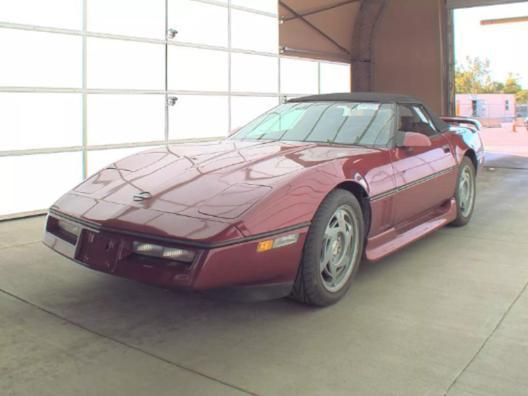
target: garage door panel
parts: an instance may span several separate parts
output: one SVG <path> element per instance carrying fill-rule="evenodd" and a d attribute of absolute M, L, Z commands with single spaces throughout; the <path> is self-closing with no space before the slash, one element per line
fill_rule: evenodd
<path fill-rule="evenodd" d="M 223 51 L 208 50 L 204 49 L 169 46 L 168 51 L 168 85 L 170 90 L 211 91 L 228 91 L 228 53 Z"/>
<path fill-rule="evenodd" d="M 169 108 L 169 137 L 171 140 L 192 139 L 227 136 L 228 130 L 228 96 L 222 96 L 180 95 L 175 105 Z"/>
<path fill-rule="evenodd" d="M 80 182 L 82 175 L 82 152 L 68 152 L 64 153 L 43 154 L 7 157 L 0 157 L 0 180 L 2 180 L 2 191 L 10 193 L 3 193 L 0 202 L 0 217 L 20 212 L 25 212 L 48 208 L 60 195 Z"/>
<path fill-rule="evenodd" d="M 165 22 L 165 0 L 89 0 L 87 3 L 87 27 L 89 31 L 130 36 L 163 39 L 165 36 L 164 26 Z"/>
<path fill-rule="evenodd" d="M 52 33 L 36 32 L 1 28 L 0 33 L 0 48 L 2 52 L 0 64 L 0 86 L 27 86 L 50 87 L 64 87 L 73 88 L 81 86 L 81 69 L 82 41 L 81 37 Z"/>
<path fill-rule="evenodd" d="M 89 145 L 94 145 L 132 143 L 155 141 L 160 141 L 164 139 L 165 95 L 120 95 L 96 94 L 87 96 L 87 106 L 88 127 L 87 136 Z"/>
<path fill-rule="evenodd" d="M 169 9 L 168 22 L 168 27 L 178 32 L 171 41 L 178 42 L 213 45 L 227 47 L 228 43 L 228 8 L 223 6 L 203 3 L 190 0 L 169 0 L 168 5 Z"/>
<path fill-rule="evenodd" d="M 0 144 L 0 151 L 34 149 L 54 147 L 63 147 L 80 146 L 82 142 L 82 102 L 80 94 L 55 93 L 11 93 L 0 93 L 0 129 L 1 133 Z"/>
<path fill-rule="evenodd" d="M 131 41 L 95 38 L 89 37 L 87 41 L 87 74 L 88 88 L 105 89 L 129 89 L 162 90 L 164 86 L 164 78 L 163 74 L 165 53 L 163 45 Z"/>

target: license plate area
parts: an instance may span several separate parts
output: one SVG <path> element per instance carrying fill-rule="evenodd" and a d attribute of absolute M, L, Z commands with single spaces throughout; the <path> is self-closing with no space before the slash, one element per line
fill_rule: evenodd
<path fill-rule="evenodd" d="M 115 237 L 85 229 L 82 233 L 81 238 L 81 242 L 78 255 L 78 259 L 85 264 L 93 268 L 107 271 L 113 269 L 117 263 L 118 259 L 118 254 L 120 247 L 120 240 Z"/>

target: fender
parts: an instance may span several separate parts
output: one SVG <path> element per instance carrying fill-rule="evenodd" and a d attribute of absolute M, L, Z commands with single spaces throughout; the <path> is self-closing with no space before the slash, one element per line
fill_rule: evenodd
<path fill-rule="evenodd" d="M 282 227 L 289 227 L 299 224 L 311 222 L 314 214 L 321 203 L 330 192 L 336 188 L 341 186 L 355 194 L 362 190 L 367 198 L 372 195 L 380 194 L 395 188 L 395 183 L 388 151 L 375 149 L 353 157 L 345 157 L 335 160 L 321 162 L 294 174 L 280 184 L 274 186 L 272 191 L 260 202 L 248 211 L 235 225 L 244 235 L 249 235 L 272 231 L 278 223 Z M 338 150 L 346 151 L 347 147 L 329 147 L 329 155 L 336 155 L 331 151 Z M 377 227 L 385 222 L 381 220 L 372 222 L 375 232 Z"/>

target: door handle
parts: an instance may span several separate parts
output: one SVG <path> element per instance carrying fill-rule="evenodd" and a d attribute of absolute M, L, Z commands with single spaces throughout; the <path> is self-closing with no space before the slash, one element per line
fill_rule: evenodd
<path fill-rule="evenodd" d="M 450 153 L 451 151 L 451 150 L 450 146 L 446 145 L 442 147 L 442 148 L 445 154 L 446 153 Z"/>
<path fill-rule="evenodd" d="M 174 39 L 178 33 L 178 31 L 176 29 L 170 28 L 167 31 L 167 39 Z"/>

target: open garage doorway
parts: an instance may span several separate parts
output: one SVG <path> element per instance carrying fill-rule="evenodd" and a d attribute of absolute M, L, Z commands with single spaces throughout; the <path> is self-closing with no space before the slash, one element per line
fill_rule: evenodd
<path fill-rule="evenodd" d="M 528 53 L 524 44 L 528 41 L 528 1 L 505 4 L 499 4 L 453 9 L 454 53 L 454 74 L 453 79 L 455 93 L 453 107 L 456 115 L 478 119 L 483 125 L 481 134 L 486 148 L 488 165 L 499 167 L 528 168 Z"/>

